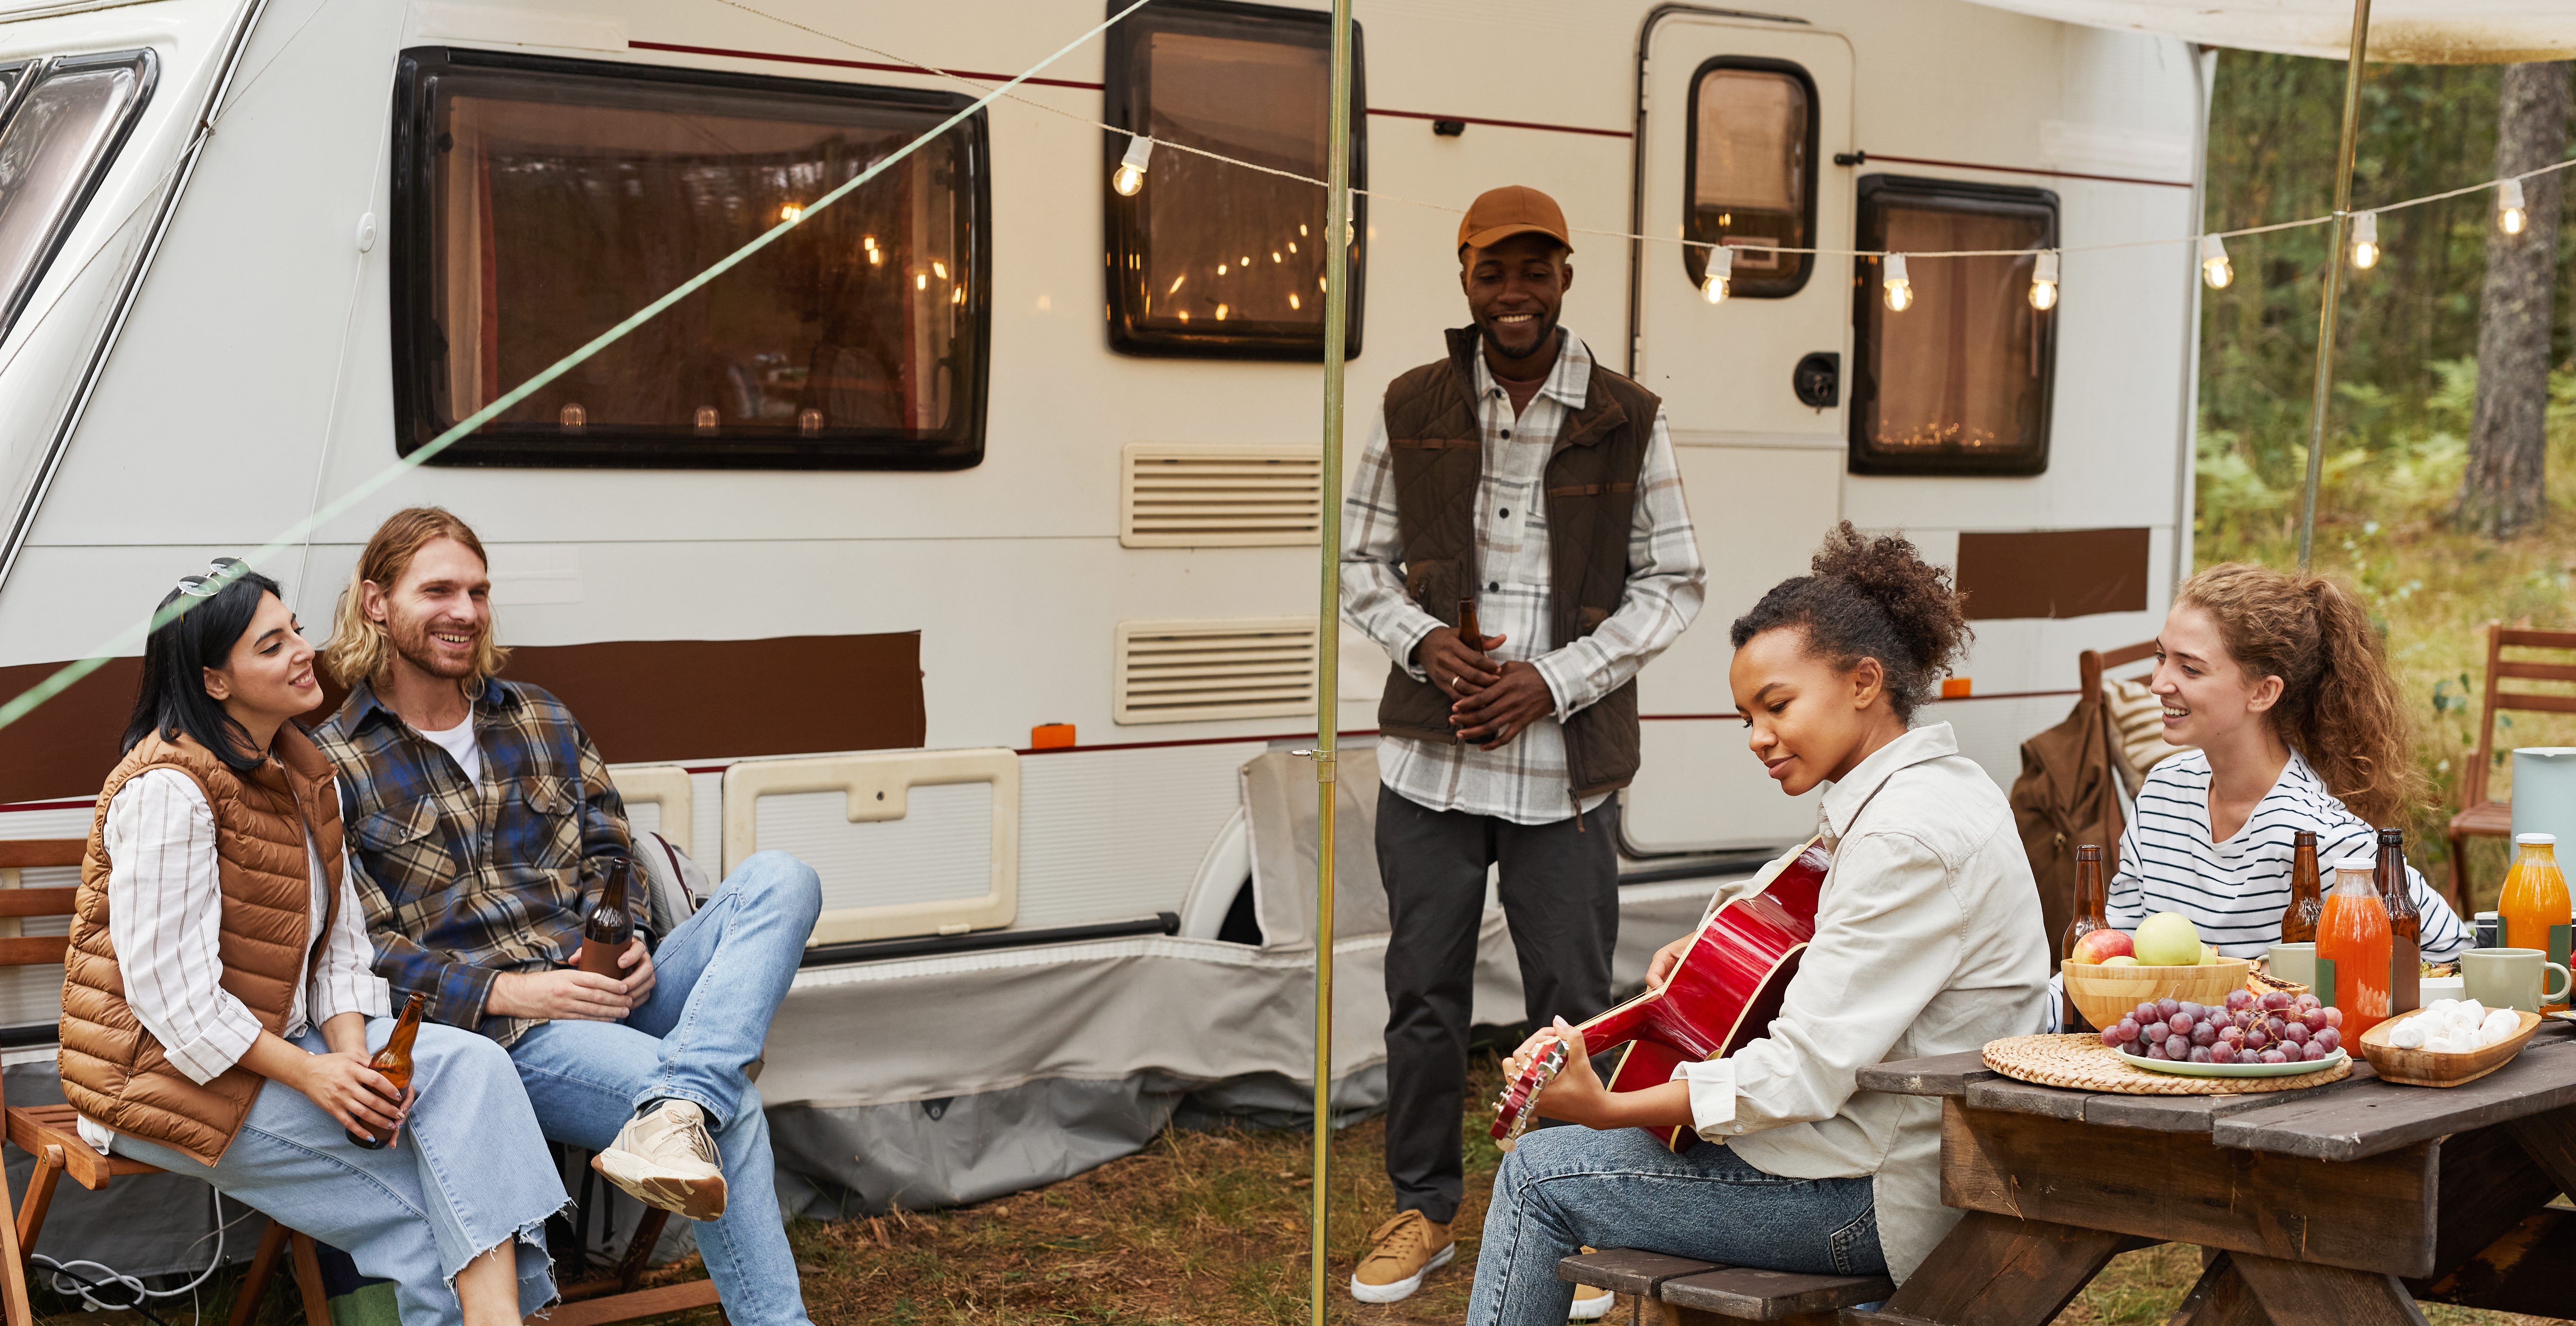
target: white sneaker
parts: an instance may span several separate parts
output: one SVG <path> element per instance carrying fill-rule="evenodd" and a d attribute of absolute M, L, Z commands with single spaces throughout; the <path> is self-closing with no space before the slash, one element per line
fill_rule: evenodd
<path fill-rule="evenodd" d="M 716 1149 L 697 1104 L 681 1100 L 666 1100 L 627 1122 L 609 1148 L 595 1155 L 592 1168 L 646 1205 L 702 1221 L 717 1219 L 725 1212 L 727 1193 Z"/>
<path fill-rule="evenodd" d="M 1588 1285 L 1578 1285 L 1568 1314 L 1570 1320 L 1583 1321 L 1596 1320 L 1610 1314 L 1617 1297 L 1612 1290 Z"/>

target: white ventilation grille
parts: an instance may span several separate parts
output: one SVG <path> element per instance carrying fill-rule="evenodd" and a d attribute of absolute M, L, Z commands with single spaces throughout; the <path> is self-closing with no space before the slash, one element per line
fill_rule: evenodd
<path fill-rule="evenodd" d="M 1321 455 L 1316 448 L 1137 443 L 1126 447 L 1122 456 L 1121 543 L 1129 547 L 1313 545 L 1320 541 Z"/>
<path fill-rule="evenodd" d="M 1113 718 L 1121 725 L 1260 717 L 1311 716 L 1315 706 L 1316 643 L 1312 617 L 1124 621 L 1117 626 Z"/>

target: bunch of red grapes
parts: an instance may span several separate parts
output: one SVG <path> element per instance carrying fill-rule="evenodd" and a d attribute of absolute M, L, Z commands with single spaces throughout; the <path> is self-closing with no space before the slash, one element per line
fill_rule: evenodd
<path fill-rule="evenodd" d="M 2229 991 L 2222 1009 L 2169 998 L 2141 1004 L 2101 1034 L 2102 1043 L 2143 1058 L 2217 1064 L 2250 1063 L 2278 1064 L 2322 1060 L 2340 1048 L 2343 1017 L 2340 1009 L 2324 1006 L 2315 995 L 2268 992 L 2259 996 L 2241 988 Z"/>

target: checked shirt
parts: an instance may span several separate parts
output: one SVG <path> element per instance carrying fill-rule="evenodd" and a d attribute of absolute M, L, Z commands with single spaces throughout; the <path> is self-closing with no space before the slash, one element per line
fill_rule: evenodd
<path fill-rule="evenodd" d="M 376 950 L 376 970 L 398 994 L 423 993 L 432 1020 L 482 1032 L 508 1046 L 537 1022 L 484 1015 L 493 980 L 501 973 L 548 970 L 569 960 L 580 944 L 586 897 L 597 897 L 611 860 L 629 852 L 630 833 L 619 797 L 598 751 L 566 706 L 541 688 L 492 678 L 471 706 L 484 776 L 471 782 L 451 754 L 403 721 L 361 682 L 313 738 L 336 765 L 349 846 L 348 865 Z M 628 898 L 640 934 L 649 923 L 649 899 L 639 891 Z"/>

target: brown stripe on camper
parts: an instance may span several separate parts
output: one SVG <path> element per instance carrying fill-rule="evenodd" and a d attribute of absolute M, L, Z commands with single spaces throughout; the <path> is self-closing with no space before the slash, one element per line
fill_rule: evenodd
<path fill-rule="evenodd" d="M 2102 613 L 2146 611 L 2148 604 L 2149 531 L 2146 527 L 1997 533 L 1961 532 L 1954 581 L 1967 596 L 1965 615 L 1974 620 L 2022 618 L 2070 618 Z"/>
<path fill-rule="evenodd" d="M 782 637 L 735 641 L 625 641 L 515 648 L 503 676 L 543 687 L 568 704 L 612 764 L 918 747 L 926 736 L 918 631 L 862 635 Z M 0 732 L 0 803 L 93 795 L 115 764 L 140 675 L 140 659 L 120 657 Z M 64 666 L 60 662 L 0 667 L 0 699 L 22 693 Z M 346 692 L 326 680 L 327 702 L 310 717 L 316 722 L 337 707 Z"/>

